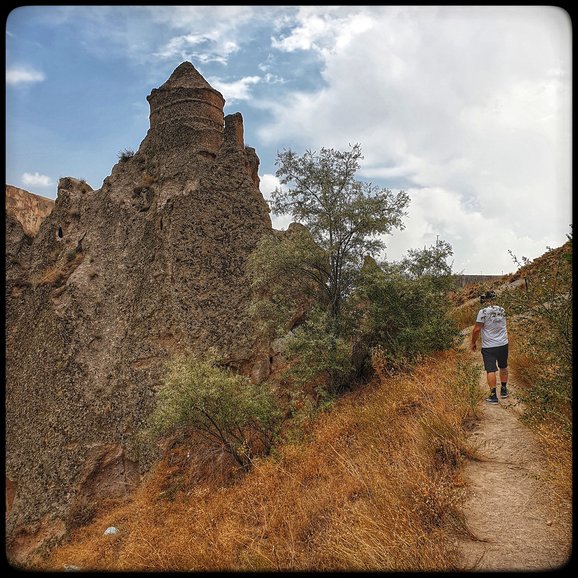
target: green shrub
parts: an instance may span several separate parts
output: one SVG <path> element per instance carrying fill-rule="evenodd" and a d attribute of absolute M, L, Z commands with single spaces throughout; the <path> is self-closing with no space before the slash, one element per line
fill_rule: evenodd
<path fill-rule="evenodd" d="M 333 326 L 334 321 L 328 313 L 316 307 L 309 314 L 307 321 L 294 330 L 287 340 L 287 354 L 293 361 L 288 370 L 288 374 L 292 377 L 294 384 L 304 387 L 308 383 L 315 383 L 319 403 L 330 402 L 334 395 L 339 393 L 347 386 L 352 376 L 351 347 L 347 339 L 343 338 Z"/>
<path fill-rule="evenodd" d="M 120 161 L 121 162 L 125 162 L 132 158 L 135 154 L 136 153 L 132 150 L 130 149 L 126 149 L 118 153 L 118 157 Z"/>
<path fill-rule="evenodd" d="M 404 264 L 383 264 L 379 266 L 374 262 L 368 262 L 362 272 L 362 278 L 353 309 L 360 317 L 358 339 L 362 340 L 369 349 L 378 345 L 382 347 L 391 369 L 401 369 L 413 363 L 423 356 L 438 350 L 448 349 L 454 345 L 459 335 L 458 328 L 450 316 L 451 306 L 449 295 L 451 277 L 447 275 L 440 276 L 427 274 L 409 275 Z"/>
<path fill-rule="evenodd" d="M 502 304 L 508 312 L 513 331 L 516 337 L 512 350 L 512 367 L 525 386 L 518 389 L 519 396 L 526 404 L 526 418 L 533 419 L 555 418 L 570 430 L 572 419 L 572 374 L 573 340 L 572 273 L 572 239 L 569 235 L 569 242 L 560 249 L 550 251 L 544 255 L 541 262 L 533 263 L 525 258 L 520 274 L 526 280 L 521 289 L 506 292 L 502 297 Z"/>
<path fill-rule="evenodd" d="M 279 426 L 281 416 L 275 396 L 266 384 L 254 384 L 247 378 L 217 364 L 214 358 L 209 357 L 201 358 L 192 356 L 174 360 L 169 364 L 166 378 L 157 395 L 157 404 L 151 418 L 150 432 L 157 436 L 168 434 L 180 429 L 191 429 L 201 435 L 207 443 L 228 452 L 242 468 L 249 468 L 254 457 L 268 453 L 271 447 Z"/>

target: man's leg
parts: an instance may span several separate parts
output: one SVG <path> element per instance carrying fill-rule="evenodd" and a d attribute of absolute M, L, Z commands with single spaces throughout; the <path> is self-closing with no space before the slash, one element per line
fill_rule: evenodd
<path fill-rule="evenodd" d="M 486 400 L 487 402 L 492 403 L 498 403 L 498 399 L 496 393 L 496 370 L 492 371 L 487 371 L 487 381 L 490 391 L 490 396 Z"/>
<path fill-rule="evenodd" d="M 506 367 L 504 368 L 500 368 L 499 373 L 500 371 L 501 391 L 501 397 L 507 397 L 508 395 L 507 385 L 508 377 L 508 368 Z"/>
<path fill-rule="evenodd" d="M 495 370 L 492 372 L 487 372 L 487 382 L 490 389 L 491 390 L 496 388 L 496 372 Z M 500 370 L 500 376 L 502 375 Z"/>
<path fill-rule="evenodd" d="M 487 376 L 487 382 L 490 389 L 490 396 L 486 398 L 486 402 L 491 403 L 498 403 L 498 399 L 496 395 L 496 373 L 497 369 L 496 367 L 497 361 L 494 352 L 494 348 L 483 348 L 481 350 L 484 366 Z"/>
<path fill-rule="evenodd" d="M 500 374 L 501 388 L 501 397 L 503 398 L 508 397 L 507 383 L 508 379 L 508 344 L 507 344 L 500 348 L 499 353 L 497 357 L 497 361 L 499 369 Z"/>

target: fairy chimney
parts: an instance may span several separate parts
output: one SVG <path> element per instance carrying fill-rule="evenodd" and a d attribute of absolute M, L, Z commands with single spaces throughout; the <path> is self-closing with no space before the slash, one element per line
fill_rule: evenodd
<path fill-rule="evenodd" d="M 263 235 L 272 231 L 268 207 L 259 190 L 258 159 L 254 149 L 243 144 L 243 119 L 239 113 L 223 117 L 224 100 L 188 61 L 178 66 L 167 81 L 149 94 L 150 128 L 138 151 L 124 153 L 98 190 L 70 176 L 59 180 L 56 203 L 19 259 L 18 290 L 7 285 L 6 408 L 6 475 L 11 491 L 7 524 L 8 550 L 12 552 L 23 536 L 59 537 L 63 529 L 76 526 L 97 502 L 105 498 L 123 499 L 156 457 L 139 447 L 138 435 L 147 422 L 169 358 L 182 353 L 215 350 L 223 362 L 248 374 L 261 362 L 255 359 L 253 333 L 247 309 L 251 295 L 246 268 L 247 258 Z"/>
<path fill-rule="evenodd" d="M 175 70 L 166 82 L 158 88 L 153 90 L 147 98 L 150 106 L 150 125 L 149 138 L 145 141 L 143 149 L 158 147 L 163 151 L 177 149 L 181 152 L 208 155 L 215 158 L 223 143 L 224 131 L 224 115 L 223 110 L 225 101 L 221 93 L 211 87 L 190 62 L 183 62 Z"/>

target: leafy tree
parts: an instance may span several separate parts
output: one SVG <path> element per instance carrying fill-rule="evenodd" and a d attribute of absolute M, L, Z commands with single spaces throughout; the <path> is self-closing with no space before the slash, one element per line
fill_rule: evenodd
<path fill-rule="evenodd" d="M 227 452 L 245 469 L 249 468 L 254 457 L 269 452 L 280 422 L 281 415 L 275 397 L 265 384 L 254 384 L 247 378 L 219 365 L 210 355 L 204 358 L 192 357 L 172 360 L 168 366 L 167 376 L 157 395 L 157 405 L 151 416 L 150 430 L 155 436 L 165 435 L 180 429 L 188 428 L 198 433 L 211 445 L 222 449 Z"/>
<path fill-rule="evenodd" d="M 274 333 L 276 324 L 285 331 L 300 327 L 290 336 L 290 349 L 299 359 L 300 374 L 305 375 L 316 370 L 328 377 L 330 391 L 338 391 L 346 381 L 350 363 L 346 352 L 351 346 L 344 340 L 351 329 L 343 320 L 342 305 L 357 284 L 365 255 L 375 254 L 385 246 L 380 236 L 403 226 L 402 219 L 410 198 L 403 191 L 396 194 L 385 188 L 381 189 L 355 179 L 361 157 L 361 146 L 355 145 L 345 152 L 322 148 L 319 154 L 309 151 L 300 157 L 290 149 L 278 154 L 276 175 L 282 186 L 272 193 L 272 210 L 277 214 L 290 214 L 299 225 L 293 224 L 285 235 L 264 238 L 250 260 L 255 292 L 261 297 L 255 309 L 260 311 L 259 318 L 270 320 L 269 331 Z M 295 316 L 295 311 L 301 311 L 301 315 Z"/>
<path fill-rule="evenodd" d="M 414 278 L 427 277 L 438 281 L 448 289 L 452 278 L 452 264 L 447 263 L 447 259 L 454 253 L 451 245 L 447 242 L 437 238 L 434 246 L 426 247 L 422 250 L 408 249 L 408 256 L 403 258 L 399 264 L 399 268 L 407 277 Z"/>
<path fill-rule="evenodd" d="M 356 144 L 348 151 L 343 152 L 332 149 L 322 148 L 319 154 L 308 150 L 300 157 L 290 149 L 278 154 L 276 175 L 285 187 L 277 188 L 272 194 L 272 211 L 277 214 L 291 214 L 294 220 L 304 225 L 309 231 L 314 241 L 324 252 L 326 259 L 317 263 L 317 275 L 314 279 L 318 284 L 321 294 L 331 316 L 338 319 L 343 300 L 355 284 L 365 254 L 373 255 L 385 247 L 384 242 L 377 236 L 390 233 L 393 228 L 404 229 L 402 219 L 409 201 L 407 194 L 402 191 L 396 194 L 385 188 L 381 189 L 354 179 L 362 157 L 360 144 Z"/>
<path fill-rule="evenodd" d="M 254 292 L 254 300 L 252 306 L 252 315 L 259 325 L 260 333 L 269 341 L 293 329 L 303 321 L 306 313 L 316 304 L 324 303 L 327 263 L 327 255 L 315 242 L 307 228 L 292 222 L 287 231 L 278 235 L 264 236 L 255 251 L 250 255 L 248 264 L 251 274 L 252 285 Z"/>
<path fill-rule="evenodd" d="M 419 357 L 437 350 L 450 348 L 460 333 L 449 315 L 452 307 L 449 297 L 449 292 L 453 285 L 454 278 L 447 259 L 454 253 L 449 243 L 437 239 L 435 245 L 419 250 L 409 250 L 408 255 L 398 262 L 378 264 L 370 259 L 366 260 L 362 273 L 362 278 L 352 302 L 352 310 L 361 318 L 357 321 L 358 331 L 357 339 L 367 353 L 375 346 L 380 346 L 391 370 L 398 369 L 413 362 Z"/>

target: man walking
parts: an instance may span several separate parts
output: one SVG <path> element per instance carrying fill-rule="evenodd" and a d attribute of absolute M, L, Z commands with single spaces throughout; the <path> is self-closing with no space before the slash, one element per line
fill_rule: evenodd
<path fill-rule="evenodd" d="M 496 374 L 498 366 L 500 375 L 501 387 L 501 397 L 505 399 L 508 395 L 507 387 L 508 373 L 508 339 L 506 323 L 506 314 L 503 308 L 495 304 L 496 293 L 489 291 L 480 297 L 481 305 L 488 304 L 478 312 L 471 338 L 471 350 L 476 351 L 477 336 L 481 333 L 482 346 L 481 351 L 485 369 L 487 373 L 487 382 L 490 389 L 490 396 L 486 398 L 486 402 L 497 405 L 498 399 L 496 392 Z"/>

